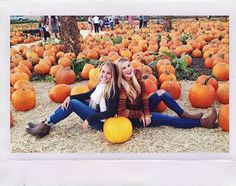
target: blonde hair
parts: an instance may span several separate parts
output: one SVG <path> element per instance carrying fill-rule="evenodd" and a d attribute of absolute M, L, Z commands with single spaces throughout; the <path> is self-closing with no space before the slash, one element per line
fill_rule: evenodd
<path fill-rule="evenodd" d="M 107 99 L 111 98 L 111 94 L 112 92 L 112 97 L 116 96 L 115 95 L 116 89 L 116 75 L 117 77 L 116 69 L 115 65 L 110 61 L 109 61 L 102 63 L 100 66 L 100 70 L 101 70 L 103 66 L 108 65 L 106 66 L 110 69 L 111 73 L 111 77 L 110 81 L 106 84 L 103 94 L 104 98 Z"/>
<path fill-rule="evenodd" d="M 133 101 L 139 96 L 141 92 L 141 88 L 139 83 L 137 79 L 134 74 L 131 78 L 131 83 L 128 82 L 123 76 L 123 72 L 122 65 L 123 63 L 129 61 L 126 58 L 122 57 L 115 61 L 118 72 L 118 86 L 119 88 L 123 87 L 125 90 L 128 98 L 133 104 Z"/>

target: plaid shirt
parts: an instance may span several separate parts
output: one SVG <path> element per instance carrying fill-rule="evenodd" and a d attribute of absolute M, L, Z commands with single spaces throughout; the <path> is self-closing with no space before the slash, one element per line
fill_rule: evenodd
<path fill-rule="evenodd" d="M 141 94 L 131 103 L 124 88 L 122 86 L 120 89 L 118 107 L 118 115 L 132 119 L 133 118 L 139 118 L 143 116 L 143 115 L 147 116 L 151 116 L 149 109 L 149 97 L 146 91 L 146 89 L 142 78 L 142 74 L 141 71 L 137 70 L 135 70 L 135 75 L 141 87 Z"/>

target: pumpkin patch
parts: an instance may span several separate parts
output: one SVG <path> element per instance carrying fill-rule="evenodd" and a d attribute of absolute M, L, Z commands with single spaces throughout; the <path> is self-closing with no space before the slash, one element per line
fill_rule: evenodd
<path fill-rule="evenodd" d="M 224 152 L 228 151 L 229 113 L 226 104 L 229 109 L 229 68 L 231 63 L 229 53 L 229 21 L 223 16 L 214 17 L 209 19 L 205 16 L 200 16 L 198 22 L 194 16 L 184 17 L 179 16 L 171 17 L 171 25 L 168 29 L 168 16 L 149 16 L 148 25 L 139 29 L 139 16 L 133 18 L 133 24 L 131 28 L 126 16 L 121 16 L 122 21 L 118 19 L 119 23 L 114 24 L 114 31 L 107 25 L 98 33 L 91 32 L 87 21 L 77 21 L 77 27 L 81 30 L 79 35 L 74 28 L 73 44 L 68 40 L 63 40 L 64 36 L 61 32 L 58 38 L 51 38 L 46 41 L 41 40 L 41 35 L 27 35 L 22 32 L 26 29 L 38 29 L 38 26 L 33 24 L 29 27 L 25 24 L 11 24 L 10 37 L 10 63 L 9 67 L 10 73 L 10 94 L 11 106 L 10 110 L 11 142 L 17 144 L 21 138 L 22 146 L 29 146 L 30 150 L 34 148 L 29 142 L 33 137 L 25 134 L 25 124 L 33 120 L 40 121 L 50 115 L 69 96 L 87 92 L 95 87 L 99 82 L 99 66 L 106 61 L 116 62 L 120 57 L 125 57 L 130 61 L 133 68 L 141 71 L 146 90 L 149 96 L 158 90 L 163 89 L 170 94 L 183 109 L 190 112 L 203 112 L 206 118 L 212 108 L 216 108 L 218 112 L 218 126 L 212 133 L 209 129 L 197 128 L 186 130 L 165 126 L 137 129 L 132 126 L 131 120 L 119 117 L 110 118 L 104 123 L 103 134 L 93 129 L 84 132 L 82 128 L 83 121 L 73 112 L 70 117 L 54 127 L 52 132 L 49 136 L 44 148 L 33 152 L 47 151 L 68 152 L 87 151 L 96 152 L 173 152 L 194 152 L 203 151 Z M 178 117 L 162 100 L 154 111 L 160 114 Z M 24 148 L 13 144 L 12 148 L 16 153 Z M 61 140 L 57 140 L 59 145 L 55 145 L 52 141 L 60 136 Z M 38 140 L 34 140 L 34 146 L 39 145 Z M 190 136 L 197 139 L 189 140 Z M 81 15 L 76 18 L 82 19 Z M 217 136 L 224 136 L 222 139 Z M 12 113 L 14 117 L 13 122 Z"/>

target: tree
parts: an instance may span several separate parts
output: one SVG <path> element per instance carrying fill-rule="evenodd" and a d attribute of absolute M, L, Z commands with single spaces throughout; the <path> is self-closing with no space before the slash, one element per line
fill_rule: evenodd
<path fill-rule="evenodd" d="M 164 31 L 170 31 L 172 28 L 172 17 L 170 16 L 164 16 L 163 20 L 164 18 L 164 29 L 163 27 Z"/>
<path fill-rule="evenodd" d="M 62 40 L 63 44 L 64 44 L 65 52 L 72 52 L 76 54 L 77 56 L 80 51 L 80 45 L 82 37 L 80 34 L 80 31 L 78 27 L 77 21 L 77 17 L 75 16 L 59 16 L 58 19 L 59 19 L 60 27 L 59 31 L 61 40 Z"/>

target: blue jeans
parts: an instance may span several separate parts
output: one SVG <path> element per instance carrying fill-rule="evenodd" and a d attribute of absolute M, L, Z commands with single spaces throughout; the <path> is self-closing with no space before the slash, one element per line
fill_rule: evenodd
<path fill-rule="evenodd" d="M 192 119 L 184 118 L 169 116 L 167 115 L 154 112 L 157 107 L 158 104 L 162 101 L 172 110 L 179 116 L 181 116 L 184 111 L 172 97 L 166 92 L 159 96 L 157 93 L 152 94 L 149 98 L 149 103 L 150 111 L 152 115 L 151 118 L 151 122 L 149 126 L 148 127 L 166 126 L 170 126 L 180 128 L 188 128 L 199 127 L 200 125 L 200 119 Z M 143 127 L 143 123 L 138 119 L 130 119 L 132 123 L 133 127 L 135 127 L 139 128 Z"/>
<path fill-rule="evenodd" d="M 71 99 L 67 109 L 62 111 L 61 106 L 49 117 L 49 119 L 48 123 L 51 125 L 53 125 L 66 118 L 73 112 L 74 112 L 83 120 L 85 120 L 89 115 L 98 113 L 97 112 L 97 111 L 89 107 L 89 103 L 86 101 L 81 102 L 81 101 L 73 99 Z M 97 129 L 98 130 L 102 130 L 103 128 L 103 122 L 99 120 L 94 121 L 88 123 L 93 128 Z"/>

